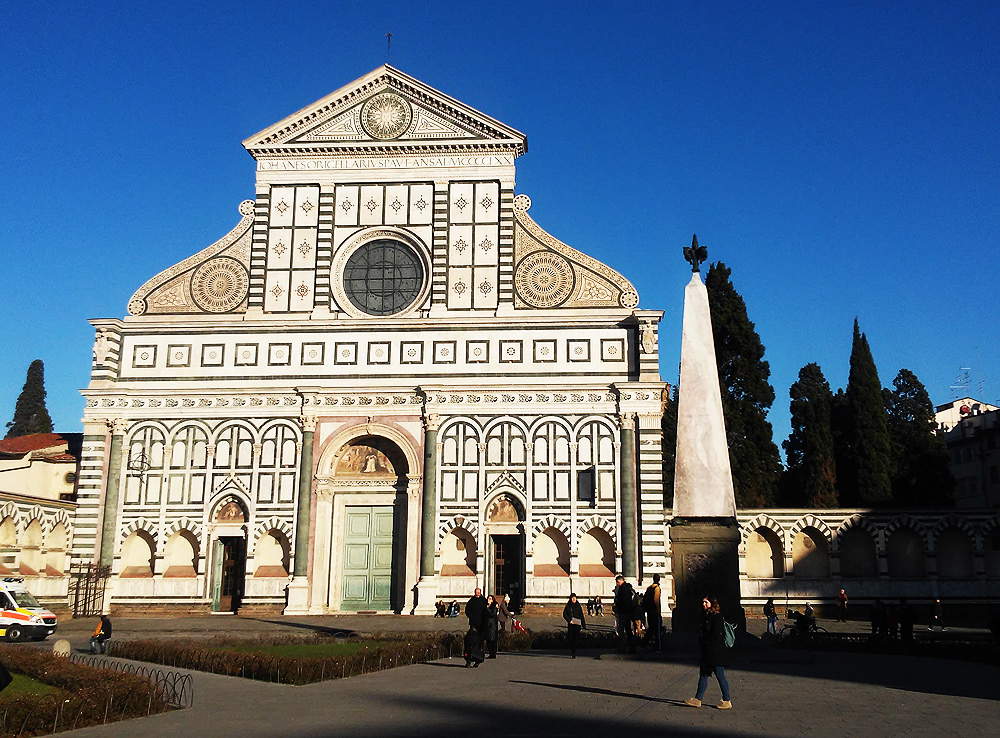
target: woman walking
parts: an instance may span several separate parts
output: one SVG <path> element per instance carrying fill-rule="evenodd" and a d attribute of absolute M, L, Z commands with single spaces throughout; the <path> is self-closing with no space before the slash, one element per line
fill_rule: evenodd
<path fill-rule="evenodd" d="M 568 642 L 572 659 L 576 658 L 577 639 L 580 632 L 585 626 L 585 620 L 582 606 L 579 602 L 575 593 L 571 593 L 569 599 L 564 607 L 563 613 L 563 617 L 567 624 L 567 628 Z"/>
<path fill-rule="evenodd" d="M 484 618 L 484 636 L 486 655 L 486 659 L 493 659 L 497 658 L 497 654 L 499 631 L 499 605 L 494 595 L 489 595 L 487 599 L 487 605 Z"/>
<path fill-rule="evenodd" d="M 707 688 L 709 677 L 714 673 L 719 683 L 722 694 L 722 701 L 717 704 L 718 709 L 726 710 L 732 708 L 728 683 L 725 672 L 726 651 L 724 623 L 718 599 L 711 597 L 705 597 L 702 602 L 704 614 L 700 636 L 700 673 L 696 697 L 685 700 L 686 704 L 693 707 L 700 707 Z"/>

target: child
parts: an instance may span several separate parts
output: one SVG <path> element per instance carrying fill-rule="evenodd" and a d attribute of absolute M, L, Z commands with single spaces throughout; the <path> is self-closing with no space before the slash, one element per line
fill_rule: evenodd
<path fill-rule="evenodd" d="M 464 655 L 466 663 L 466 668 L 477 668 L 485 659 L 483 643 L 478 630 L 471 626 L 464 638 Z"/>

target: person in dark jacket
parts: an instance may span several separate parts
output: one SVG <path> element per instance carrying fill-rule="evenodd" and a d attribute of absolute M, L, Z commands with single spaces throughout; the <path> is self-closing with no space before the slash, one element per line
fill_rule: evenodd
<path fill-rule="evenodd" d="M 582 606 L 579 602 L 575 593 L 571 593 L 569 599 L 565 605 L 562 615 L 567 624 L 567 631 L 568 643 L 572 658 L 576 658 L 577 641 L 580 631 L 586 627 L 584 614 Z"/>
<path fill-rule="evenodd" d="M 498 602 L 494 596 L 490 595 L 487 599 L 487 603 L 484 616 L 483 635 L 486 653 L 486 658 L 494 659 L 497 658 L 497 653 L 499 633 L 499 619 L 500 615 Z"/>
<path fill-rule="evenodd" d="M 112 638 L 112 624 L 108 615 L 102 615 L 100 622 L 93 633 L 90 642 L 90 653 L 105 653 L 107 648 L 107 642 Z"/>
<path fill-rule="evenodd" d="M 716 705 L 718 709 L 726 710 L 732 708 L 729 687 L 725 672 L 728 650 L 725 644 L 724 623 L 718 598 L 704 597 L 702 603 L 704 615 L 700 635 L 700 656 L 698 689 L 695 697 L 685 700 L 686 704 L 693 707 L 701 707 L 710 676 L 714 673 L 719 683 L 723 700 Z"/>
<path fill-rule="evenodd" d="M 477 668 L 484 662 L 485 658 L 483 640 L 479 630 L 471 625 L 464 638 L 464 650 L 465 664 L 466 668 Z"/>
<path fill-rule="evenodd" d="M 465 613 L 469 623 L 470 627 L 475 629 L 481 634 L 484 627 L 485 621 L 486 600 L 481 589 L 477 587 L 474 591 L 474 594 L 468 601 L 465 608 Z"/>
<path fill-rule="evenodd" d="M 764 605 L 763 610 L 766 620 L 766 634 L 777 636 L 777 615 L 775 606 L 772 598 L 769 598 Z"/>
<path fill-rule="evenodd" d="M 647 639 L 651 647 L 658 651 L 661 650 L 662 615 L 661 610 L 661 598 L 660 575 L 655 573 L 652 577 L 652 582 L 645 591 L 643 599 L 643 607 L 646 616 L 647 632 Z"/>
<path fill-rule="evenodd" d="M 616 585 L 614 591 L 614 612 L 616 623 L 616 629 L 620 639 L 621 649 L 630 653 L 634 652 L 633 629 L 633 613 L 635 594 L 633 587 L 625 581 L 624 577 L 620 575 L 616 577 Z"/>

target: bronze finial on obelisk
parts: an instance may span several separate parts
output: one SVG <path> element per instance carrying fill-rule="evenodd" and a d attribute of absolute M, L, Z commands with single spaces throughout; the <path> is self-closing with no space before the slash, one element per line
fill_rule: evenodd
<path fill-rule="evenodd" d="M 693 233 L 691 246 L 684 247 L 683 251 L 685 260 L 691 264 L 692 268 L 692 272 L 696 272 L 700 273 L 700 264 L 707 261 L 707 247 L 699 245 L 697 235 Z"/>

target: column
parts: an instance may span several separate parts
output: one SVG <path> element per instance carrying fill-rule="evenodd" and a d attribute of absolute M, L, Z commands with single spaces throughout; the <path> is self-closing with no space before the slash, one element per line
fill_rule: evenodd
<path fill-rule="evenodd" d="M 417 585 L 417 599 L 413 612 L 420 615 L 434 615 L 438 587 L 435 565 L 436 532 L 437 516 L 436 491 L 438 431 L 441 417 L 434 413 L 425 415 L 425 421 L 421 500 L 419 581 Z"/>
<path fill-rule="evenodd" d="M 293 573 L 295 577 L 306 577 L 308 569 L 308 547 L 313 469 L 313 442 L 316 420 L 315 416 L 303 416 L 300 421 L 303 429 L 303 435 L 300 456 L 296 521 Z"/>
<path fill-rule="evenodd" d="M 101 566 L 111 566 L 113 562 L 115 543 L 117 536 L 117 523 L 123 438 L 127 423 L 124 419 L 118 418 L 107 421 L 108 428 L 111 435 L 111 440 L 108 463 L 107 482 L 104 499 L 102 521 L 102 529 L 99 562 Z"/>
<path fill-rule="evenodd" d="M 422 491 L 421 542 L 420 572 L 421 578 L 435 575 L 436 520 L 437 516 L 436 499 L 436 457 L 438 430 L 440 423 L 439 415 L 430 414 L 425 421 Z"/>
<path fill-rule="evenodd" d="M 627 578 L 635 579 L 638 575 L 636 556 L 636 527 L 635 450 L 635 421 L 636 417 L 634 413 L 625 413 L 620 416 L 621 427 L 620 432 L 621 496 L 621 524 L 622 574 Z"/>
<path fill-rule="evenodd" d="M 308 565 L 310 518 L 312 499 L 313 463 L 313 442 L 316 423 L 316 416 L 303 416 L 298 419 L 303 431 L 299 456 L 300 462 L 297 495 L 296 520 L 294 539 L 293 579 L 288 588 L 288 599 L 284 614 L 306 614 L 308 610 Z"/>

